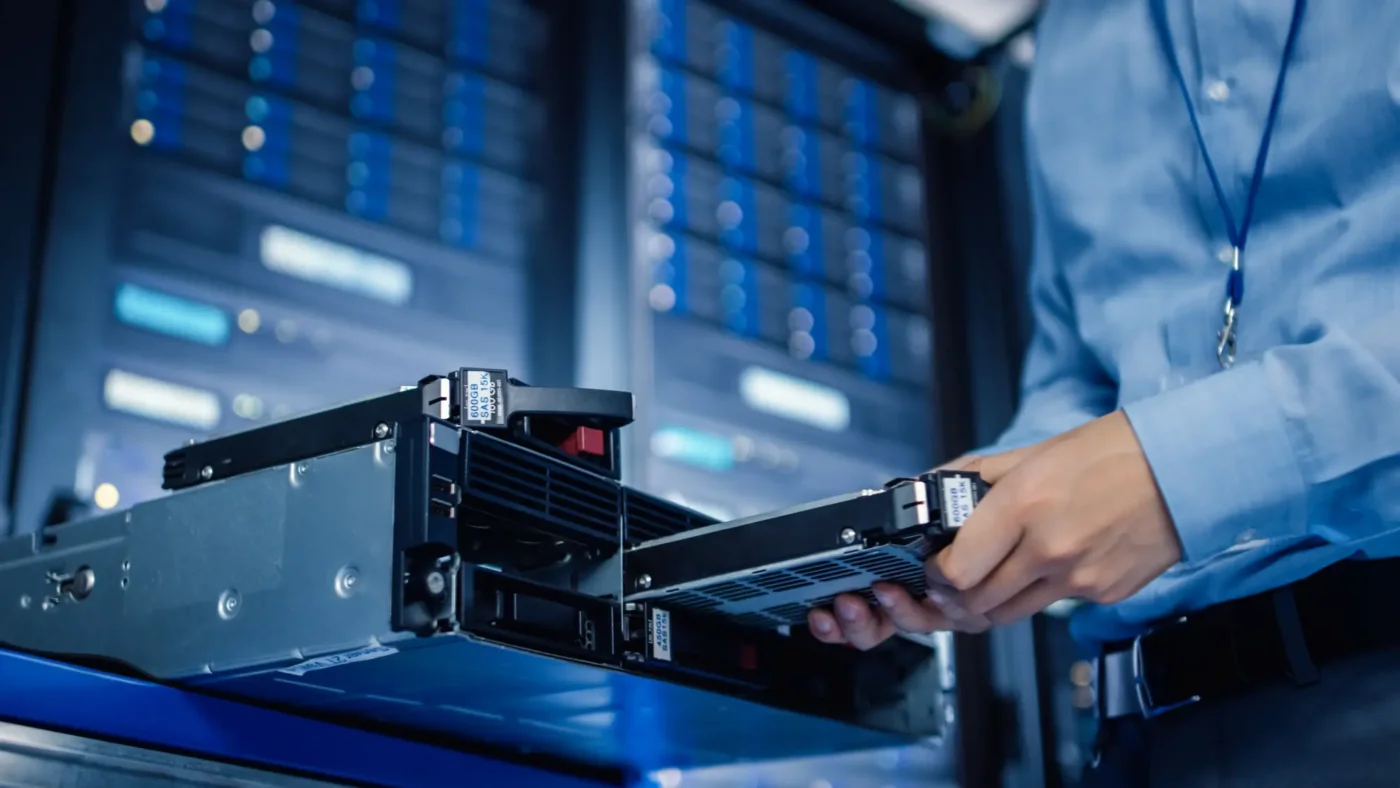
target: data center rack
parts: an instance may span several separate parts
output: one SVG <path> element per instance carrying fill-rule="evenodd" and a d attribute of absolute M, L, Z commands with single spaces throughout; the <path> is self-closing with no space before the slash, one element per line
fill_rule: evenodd
<path fill-rule="evenodd" d="M 569 89 L 553 58 L 560 3 L 547 0 L 132 0 L 121 3 L 79 4 L 72 16 L 53 187 L 53 213 L 42 265 L 14 514 L 18 531 L 39 527 L 55 495 L 69 495 L 100 510 L 154 497 L 162 451 L 174 443 L 226 433 L 367 396 L 415 379 L 419 370 L 451 366 L 468 338 L 481 361 L 531 376 L 536 291 L 532 284 L 568 265 L 567 231 L 541 233 L 569 222 L 558 195 L 572 151 L 542 143 L 547 124 Z"/>

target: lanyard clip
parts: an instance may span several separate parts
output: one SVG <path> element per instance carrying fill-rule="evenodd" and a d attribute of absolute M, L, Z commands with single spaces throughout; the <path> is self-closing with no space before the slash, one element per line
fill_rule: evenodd
<path fill-rule="evenodd" d="M 1222 367 L 1228 369 L 1232 367 L 1236 358 L 1236 322 L 1238 306 L 1243 298 L 1243 279 L 1241 267 L 1241 250 L 1237 243 L 1232 250 L 1232 262 L 1230 274 L 1227 284 L 1227 292 L 1224 305 L 1223 324 L 1217 336 L 1217 358 Z"/>
<path fill-rule="evenodd" d="M 1232 298 L 1227 297 L 1225 302 L 1223 324 L 1217 336 L 1217 358 L 1223 369 L 1230 369 L 1236 361 L 1236 324 L 1237 308 L 1235 302 Z"/>

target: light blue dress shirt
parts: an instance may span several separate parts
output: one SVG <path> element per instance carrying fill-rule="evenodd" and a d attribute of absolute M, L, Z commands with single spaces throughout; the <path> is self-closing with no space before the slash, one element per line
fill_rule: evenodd
<path fill-rule="evenodd" d="M 1239 362 L 1224 372 L 1215 358 L 1215 337 L 1221 321 L 1230 247 L 1219 207 L 1190 125 L 1189 114 L 1154 29 L 1148 0 L 1050 0 L 1041 20 L 1027 112 L 1027 146 L 1036 227 L 1030 291 L 1036 325 L 1024 370 L 1022 408 L 996 449 L 1035 442 L 1122 407 L 1136 432 L 1185 547 L 1183 561 L 1123 604 L 1080 608 L 1074 623 L 1075 634 L 1088 642 L 1132 636 L 1151 621 L 1288 584 L 1342 559 L 1400 556 L 1400 1 L 1311 0 L 1303 14 L 1244 260 L 1245 294 L 1239 320 Z M 1293 0 L 1165 0 L 1173 39 L 1214 160 L 1237 218 L 1243 206 L 1294 5 Z"/>

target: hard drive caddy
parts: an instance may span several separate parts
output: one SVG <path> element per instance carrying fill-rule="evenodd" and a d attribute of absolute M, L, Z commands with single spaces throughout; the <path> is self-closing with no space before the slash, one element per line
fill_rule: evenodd
<path fill-rule="evenodd" d="M 925 589 L 924 559 L 950 541 L 985 492 L 985 485 L 975 472 L 938 471 L 916 478 L 896 480 L 882 490 L 869 490 L 741 520 L 704 527 L 642 543 L 625 553 L 627 600 L 722 616 L 744 626 L 773 628 L 803 624 L 810 608 L 828 605 L 838 593 L 858 593 L 874 603 L 869 587 L 878 581 L 902 583 L 919 596 Z"/>

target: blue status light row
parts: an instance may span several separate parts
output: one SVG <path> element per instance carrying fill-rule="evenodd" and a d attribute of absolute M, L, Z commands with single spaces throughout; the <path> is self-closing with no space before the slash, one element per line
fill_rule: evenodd
<path fill-rule="evenodd" d="M 243 158 L 240 171 L 245 180 L 285 190 L 289 185 L 293 145 L 293 104 L 277 96 L 255 92 L 244 101 L 244 114 L 248 124 L 242 131 Z M 167 58 L 149 57 L 142 64 L 140 85 L 135 97 L 137 118 L 130 129 L 134 141 L 143 146 L 178 151 L 184 143 L 183 122 L 188 73 L 184 64 Z M 345 195 L 344 209 L 350 214 L 372 220 L 383 220 L 388 212 L 393 170 L 392 155 L 396 143 L 391 137 L 374 131 L 360 130 L 352 132 L 346 140 Z M 440 240 L 466 248 L 476 248 L 480 231 L 480 170 L 475 166 L 460 162 L 447 162 L 442 169 Z"/>
<path fill-rule="evenodd" d="M 753 339 L 760 337 L 760 309 L 777 311 L 787 316 L 789 350 L 795 357 L 826 362 L 834 357 L 832 341 L 847 343 L 858 368 L 866 377 L 887 382 L 891 376 L 888 313 L 883 306 L 866 302 L 851 302 L 845 329 L 834 335 L 828 312 L 830 308 L 826 285 L 814 282 L 790 281 L 782 292 L 782 303 L 764 305 L 758 285 L 758 263 L 741 255 L 729 255 L 719 263 L 718 276 L 720 319 L 724 328 L 738 335 Z M 691 314 L 689 281 L 691 276 L 690 242 L 684 235 L 662 232 L 654 237 L 649 250 L 653 257 L 653 285 L 650 300 L 654 310 L 676 314 Z"/>
<path fill-rule="evenodd" d="M 289 3 L 279 3 L 271 17 L 263 21 L 263 29 L 267 35 L 261 37 L 255 32 L 251 40 L 254 53 L 249 62 L 247 76 L 256 83 L 266 83 L 283 87 L 293 87 L 297 80 L 297 65 L 301 23 L 301 9 Z"/>
<path fill-rule="evenodd" d="M 353 9 L 364 31 L 354 39 L 345 63 L 350 91 L 345 110 L 356 120 L 395 129 L 402 123 L 417 133 L 437 138 L 445 151 L 476 157 L 487 156 L 492 147 L 486 137 L 487 111 L 517 113 L 515 102 L 492 103 L 491 82 L 481 73 L 447 69 L 439 112 L 440 128 L 431 126 L 431 116 L 417 111 L 405 93 L 415 76 L 403 72 L 407 45 L 375 35 L 376 30 L 393 30 L 405 14 L 426 14 L 425 8 L 411 8 L 400 0 L 359 0 Z M 252 4 L 246 76 L 255 86 L 295 97 L 326 95 L 328 81 L 341 79 L 309 53 L 317 33 L 317 23 L 295 3 L 258 0 Z M 197 19 L 194 0 L 148 1 L 142 27 L 144 38 L 164 48 L 190 54 L 206 49 L 223 52 L 231 43 L 222 36 L 244 34 L 223 22 L 204 20 L 194 35 L 211 39 L 191 41 L 191 23 Z M 484 66 L 489 56 L 492 9 L 500 0 L 447 0 L 450 25 L 448 44 L 457 59 Z M 336 101 L 342 100 L 343 87 L 332 89 Z M 502 119 L 508 126 L 517 121 L 513 115 Z M 519 166 L 510 153 L 510 166 Z"/>
<path fill-rule="evenodd" d="M 354 45 L 354 69 L 351 76 L 351 83 L 355 92 L 349 103 L 352 116 L 388 123 L 393 121 L 395 112 L 397 55 L 395 45 L 372 38 L 359 38 Z"/>
<path fill-rule="evenodd" d="M 131 133 L 133 140 L 140 144 L 162 149 L 175 149 L 182 145 L 185 96 L 188 80 L 187 71 L 183 64 L 170 60 L 148 59 L 142 63 L 140 87 L 135 98 L 137 118 L 132 124 Z"/>
<path fill-rule="evenodd" d="M 296 74 L 295 61 L 301 41 L 304 13 L 297 3 L 287 1 L 258 0 L 251 4 L 251 19 L 257 27 L 250 39 L 249 77 L 256 81 L 282 85 L 293 85 Z M 452 60 L 483 66 L 490 61 L 493 0 L 447 0 L 447 55 Z M 141 24 L 143 38 L 177 49 L 197 49 L 200 43 L 192 40 L 197 0 L 147 0 Z M 354 7 L 355 21 L 364 28 L 394 31 L 401 29 L 403 0 L 357 0 Z"/>
<path fill-rule="evenodd" d="M 826 156 L 842 156 L 845 170 L 845 193 L 841 198 L 845 208 L 863 219 L 878 222 L 887 219 L 882 202 L 882 160 L 862 151 L 823 151 L 821 134 L 810 128 L 790 125 L 783 130 L 781 170 L 784 186 L 810 200 L 836 199 L 837 195 L 824 194 L 821 166 Z M 735 95 L 726 95 L 716 104 L 715 111 L 719 142 L 715 157 L 728 169 L 754 173 L 770 165 L 758 161 L 754 101 Z M 661 139 L 683 145 L 692 143 L 688 125 L 692 109 L 688 105 L 685 73 L 672 69 L 661 69 L 659 81 L 660 93 L 653 105 L 652 132 Z M 874 142 L 875 131 L 863 132 L 868 141 Z M 864 95 L 864 88 L 856 90 L 856 95 Z"/>
<path fill-rule="evenodd" d="M 490 54 L 491 29 L 489 25 L 491 0 L 449 0 L 449 57 L 477 65 L 483 65 L 489 60 Z"/>
<path fill-rule="evenodd" d="M 718 24 L 718 58 L 713 77 L 731 94 L 752 96 L 763 92 L 756 83 L 755 35 L 752 26 L 732 19 L 725 19 Z M 816 127 L 822 120 L 819 78 L 819 59 L 813 55 L 795 47 L 783 47 L 781 53 L 782 85 L 780 89 L 782 109 L 795 122 Z M 848 87 L 841 109 L 840 123 L 846 135 L 860 147 L 875 150 L 882 144 L 880 111 L 883 88 L 868 80 L 851 75 L 845 82 Z M 688 0 L 660 0 L 651 50 L 669 61 L 684 62 L 693 54 L 687 51 L 691 45 L 687 16 Z"/>
<path fill-rule="evenodd" d="M 449 150 L 476 155 L 482 154 L 485 140 L 485 101 L 486 81 L 483 76 L 458 72 L 449 75 L 445 84 L 445 99 L 443 111 L 444 144 Z"/>

